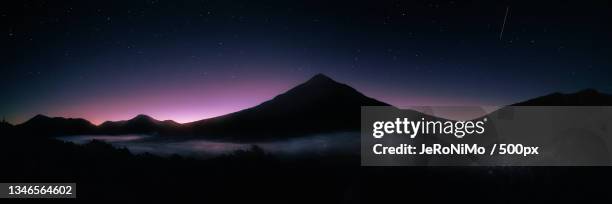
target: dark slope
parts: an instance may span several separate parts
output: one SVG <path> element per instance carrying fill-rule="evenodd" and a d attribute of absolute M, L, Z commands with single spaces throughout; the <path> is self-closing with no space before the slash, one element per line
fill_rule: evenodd
<path fill-rule="evenodd" d="M 325 75 L 317 74 L 306 82 L 276 97 L 257 106 L 237 112 L 218 117 L 185 124 L 190 130 L 191 135 L 212 138 L 228 138 L 240 140 L 285 138 L 310 134 L 346 131 L 358 131 L 360 124 L 360 106 L 389 106 L 387 104 L 368 97 L 349 86 L 335 81 Z"/>
<path fill-rule="evenodd" d="M 569 94 L 555 93 L 514 104 L 512 106 L 607 106 L 612 105 L 612 95 L 607 94 L 599 92 L 593 89 L 587 89 L 574 93 Z"/>
<path fill-rule="evenodd" d="M 0 133 L 7 133 L 12 132 L 12 131 L 14 127 L 13 125 L 3 120 L 4 121 L 0 121 Z"/>
<path fill-rule="evenodd" d="M 13 126 L 13 125 L 5 121 L 0 121 L 0 128 L 12 128 Z"/>
<path fill-rule="evenodd" d="M 540 108 L 532 108 L 524 107 L 520 113 L 525 114 L 537 112 L 539 110 L 554 110 L 552 109 L 547 109 L 543 106 L 607 106 L 612 105 L 612 95 L 602 93 L 592 89 L 586 89 L 581 91 L 569 94 L 555 93 L 535 98 L 511 105 L 503 107 L 486 115 L 476 120 L 480 120 L 483 118 L 499 118 L 506 120 L 513 118 L 518 108 L 514 107 L 527 106 L 531 106 L 542 107 Z M 496 130 L 494 123 L 487 123 L 486 130 Z"/>
<path fill-rule="evenodd" d="M 80 134 L 94 134 L 97 127 L 88 121 L 83 119 L 73 118 L 53 117 L 53 118 L 42 115 L 39 114 L 27 121 L 14 127 L 18 132 L 44 137 L 49 136 L 75 135 Z"/>
<path fill-rule="evenodd" d="M 107 121 L 101 124 L 98 128 L 98 133 L 105 134 L 142 134 L 165 135 L 172 135 L 180 133 L 180 124 L 171 120 L 160 121 L 146 115 L 139 115 L 129 120 L 121 121 Z"/>

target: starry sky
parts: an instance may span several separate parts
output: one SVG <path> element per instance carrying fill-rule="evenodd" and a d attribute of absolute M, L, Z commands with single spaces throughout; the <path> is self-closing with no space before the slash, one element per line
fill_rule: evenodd
<path fill-rule="evenodd" d="M 586 88 L 592 88 L 611 93 L 612 9 L 610 1 L 494 1 L 490 0 L 456 1 L 417 0 L 413 1 L 337 1 L 327 0 L 263 1 L 241 0 L 204 1 L 148 0 L 121 1 L 115 0 L 98 1 L 26 0 L 0 3 L 1 95 L 0 115 L 12 123 L 20 123 L 39 113 L 54 116 L 86 118 L 96 124 L 109 120 L 123 120 L 142 113 L 158 118 L 186 122 L 221 115 L 256 105 L 303 82 L 317 73 L 323 73 L 370 96 L 397 106 L 418 105 L 504 105 L 554 92 L 571 92 Z"/>

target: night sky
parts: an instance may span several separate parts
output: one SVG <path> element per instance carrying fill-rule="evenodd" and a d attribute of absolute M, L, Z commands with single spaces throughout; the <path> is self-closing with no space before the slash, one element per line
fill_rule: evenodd
<path fill-rule="evenodd" d="M 377 1 L 256 1 L 252 0 L 196 1 L 81 1 L 4 1 L 0 3 L 1 89 L 0 115 L 13 123 L 20 123 L 39 113 L 56 116 L 85 118 L 97 124 L 107 120 L 123 120 L 144 112 L 158 119 L 170 119 L 185 122 L 216 116 L 254 106 L 306 80 L 317 73 L 323 73 L 341 82 L 349 84 L 367 95 L 398 106 L 413 105 L 504 105 L 557 91 L 571 92 L 586 88 L 593 88 L 612 93 L 612 41 L 612 7 L 610 1 Z M 507 7 L 509 9 L 502 37 L 500 36 Z"/>

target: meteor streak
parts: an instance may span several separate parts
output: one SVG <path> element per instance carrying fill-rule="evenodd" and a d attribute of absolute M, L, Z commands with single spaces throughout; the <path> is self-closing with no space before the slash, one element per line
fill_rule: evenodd
<path fill-rule="evenodd" d="M 509 13 L 509 8 L 511 7 L 507 6 L 505 15 L 501 30 L 499 38 L 500 38 L 501 41 L 503 37 L 503 34 L 507 18 Z"/>

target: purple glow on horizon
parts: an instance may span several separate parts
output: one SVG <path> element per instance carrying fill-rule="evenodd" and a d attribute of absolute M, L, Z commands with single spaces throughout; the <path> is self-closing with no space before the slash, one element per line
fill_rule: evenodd
<path fill-rule="evenodd" d="M 240 80 L 210 83 L 203 85 L 195 83 L 167 83 L 149 84 L 145 87 L 130 87 L 117 90 L 111 94 L 100 94 L 101 96 L 93 94 L 89 97 L 85 97 L 66 101 L 53 107 L 51 111 L 31 112 L 32 116 L 39 113 L 54 117 L 83 118 L 97 125 L 107 121 L 129 120 L 139 114 L 145 114 L 159 120 L 171 120 L 181 123 L 186 123 L 227 114 L 255 106 L 272 98 L 309 79 L 296 77 L 297 79 L 290 78 L 284 79 L 272 79 L 258 78 L 247 80 Z M 359 84 L 354 88 L 366 95 L 398 107 L 417 106 L 442 106 L 451 105 L 458 106 L 483 105 L 474 99 L 460 98 L 451 98 L 443 96 L 424 96 L 419 93 L 410 93 L 397 89 L 387 89 L 380 87 L 369 88 L 365 85 Z M 21 118 L 21 122 L 30 118 Z"/>
<path fill-rule="evenodd" d="M 278 71 L 273 74 L 267 73 L 250 73 L 236 76 L 223 72 L 212 73 L 208 72 L 206 76 L 199 75 L 195 72 L 191 74 L 172 75 L 168 73 L 159 73 L 134 79 L 124 79 L 120 76 L 108 76 L 100 77 L 101 82 L 94 81 L 63 89 L 45 104 L 28 109 L 29 113 L 16 116 L 8 119 L 13 122 L 22 123 L 37 114 L 44 114 L 52 117 L 83 118 L 97 125 L 107 121 L 129 120 L 139 114 L 145 114 L 159 120 L 173 120 L 180 123 L 186 123 L 227 114 L 255 106 L 272 98 L 308 80 L 314 74 L 296 73 L 284 71 Z M 335 75 L 328 73 L 331 78 L 353 87 L 365 95 L 398 107 L 426 105 L 428 106 L 461 105 L 471 106 L 486 105 L 481 98 L 454 97 L 446 93 L 429 92 L 417 89 L 407 89 L 402 87 L 384 86 L 374 80 L 355 79 L 352 75 L 341 74 Z M 500 105 L 494 101 L 493 105 Z"/>
<path fill-rule="evenodd" d="M 143 91 L 133 91 L 119 90 L 120 93 L 104 97 L 81 98 L 76 100 L 71 100 L 54 107 L 51 111 L 43 112 L 44 115 L 72 118 L 84 118 L 95 124 L 100 124 L 107 121 L 127 120 L 139 114 L 145 114 L 160 120 L 173 120 L 180 123 L 185 123 L 222 115 L 252 107 L 272 98 L 277 95 L 286 91 L 297 84 L 289 81 L 275 80 L 255 80 L 251 81 L 238 81 L 206 86 L 171 87 L 159 88 L 151 85 L 151 89 L 143 89 Z"/>

